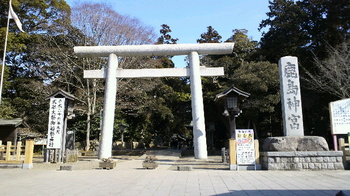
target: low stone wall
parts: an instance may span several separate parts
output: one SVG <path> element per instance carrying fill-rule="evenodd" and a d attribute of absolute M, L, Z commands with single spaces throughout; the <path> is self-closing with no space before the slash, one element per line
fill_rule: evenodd
<path fill-rule="evenodd" d="M 262 165 L 263 169 L 272 170 L 344 170 L 343 161 L 342 162 L 343 151 L 303 151 L 283 152 L 279 152 L 273 151 L 271 152 L 261 152 L 262 160 Z"/>

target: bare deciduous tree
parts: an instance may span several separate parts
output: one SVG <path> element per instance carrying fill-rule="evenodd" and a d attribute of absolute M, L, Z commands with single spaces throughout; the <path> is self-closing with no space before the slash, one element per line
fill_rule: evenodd
<path fill-rule="evenodd" d="M 132 18 L 128 16 L 124 16 L 119 14 L 113 10 L 108 5 L 100 3 L 93 4 L 91 3 L 84 3 L 72 8 L 72 25 L 76 27 L 84 33 L 90 40 L 92 45 L 136 45 L 154 43 L 155 37 L 154 33 L 154 29 L 148 26 L 143 25 L 137 18 Z"/>
<path fill-rule="evenodd" d="M 97 4 L 85 3 L 74 7 L 72 9 L 71 21 L 73 26 L 81 31 L 83 35 L 82 40 L 83 45 L 120 45 L 147 44 L 154 43 L 155 35 L 152 28 L 144 25 L 137 19 L 126 16 L 120 15 L 105 4 Z M 83 107 L 79 108 L 87 113 L 86 126 L 86 144 L 85 149 L 89 151 L 90 145 L 91 118 L 96 114 L 96 106 L 98 99 L 98 93 L 102 94 L 104 89 L 103 84 L 103 80 L 91 79 L 83 79 L 82 76 L 83 70 L 94 69 L 100 69 L 106 65 L 106 58 L 83 58 L 82 60 L 74 59 L 71 56 L 61 49 L 61 53 L 64 54 L 66 60 L 58 59 L 58 62 L 64 62 L 60 67 L 61 72 L 59 77 L 60 83 L 66 86 L 74 88 L 75 94 L 79 96 L 78 98 L 84 102 Z M 121 59 L 121 67 L 128 67 L 128 62 L 135 62 L 132 60 Z M 70 42 L 75 43 L 71 39 Z"/>
<path fill-rule="evenodd" d="M 328 45 L 327 49 L 328 57 L 325 59 L 314 58 L 315 65 L 318 69 L 318 73 L 312 73 L 309 71 L 305 71 L 308 77 L 304 78 L 310 86 L 312 88 L 320 91 L 329 93 L 342 99 L 350 97 L 350 43 L 349 39 L 336 47 Z"/>

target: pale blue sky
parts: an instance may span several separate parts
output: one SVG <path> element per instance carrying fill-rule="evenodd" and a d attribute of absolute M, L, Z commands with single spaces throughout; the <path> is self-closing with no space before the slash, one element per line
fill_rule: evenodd
<path fill-rule="evenodd" d="M 266 13 L 269 11 L 268 6 L 268 0 L 180 0 L 66 0 L 67 3 L 72 6 L 76 3 L 82 2 L 101 3 L 105 3 L 111 6 L 114 10 L 120 14 L 127 15 L 137 18 L 146 25 L 152 26 L 158 35 L 162 24 L 168 24 L 172 30 L 171 37 L 179 39 L 178 43 L 195 43 L 202 33 L 206 32 L 208 26 L 212 26 L 222 37 L 222 42 L 231 37 L 233 29 L 248 29 L 248 36 L 257 41 L 260 40 L 261 34 L 258 30 L 259 25 L 262 20 L 267 18 Z M 182 67 L 183 57 L 179 57 L 174 60 L 177 66 Z"/>

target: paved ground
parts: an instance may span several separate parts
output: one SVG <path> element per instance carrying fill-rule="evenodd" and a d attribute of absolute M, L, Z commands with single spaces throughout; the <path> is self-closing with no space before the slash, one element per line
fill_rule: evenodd
<path fill-rule="evenodd" d="M 82 160 L 75 164 L 64 164 L 73 166 L 73 171 L 60 171 L 59 169 L 62 164 L 53 164 L 35 163 L 34 168 L 29 170 L 15 169 L 0 169 L 0 195 L 95 195 L 124 195 L 128 196 L 133 195 L 157 195 L 161 196 L 168 195 L 219 195 L 219 196 L 230 195 L 333 195 L 342 190 L 345 194 L 350 196 L 350 171 L 236 171 L 229 171 L 226 166 L 220 163 L 220 157 L 211 157 L 206 161 L 197 161 L 192 158 L 179 158 L 179 151 L 166 151 L 161 151 L 148 152 L 157 156 L 159 166 L 154 170 L 143 169 L 142 165 L 145 155 L 141 157 L 129 157 L 130 160 L 121 159 L 121 157 L 116 157 L 117 163 L 116 167 L 111 170 L 98 169 L 98 161 L 94 159 L 88 159 Z M 177 164 L 192 166 L 193 171 L 177 171 Z"/>

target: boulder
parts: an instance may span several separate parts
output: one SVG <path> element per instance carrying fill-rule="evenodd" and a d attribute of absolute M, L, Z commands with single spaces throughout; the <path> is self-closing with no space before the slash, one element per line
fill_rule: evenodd
<path fill-rule="evenodd" d="M 323 137 L 315 136 L 285 136 L 283 137 L 269 137 L 265 139 L 263 146 L 263 151 L 329 151 L 329 149 L 328 145 L 326 141 Z"/>

